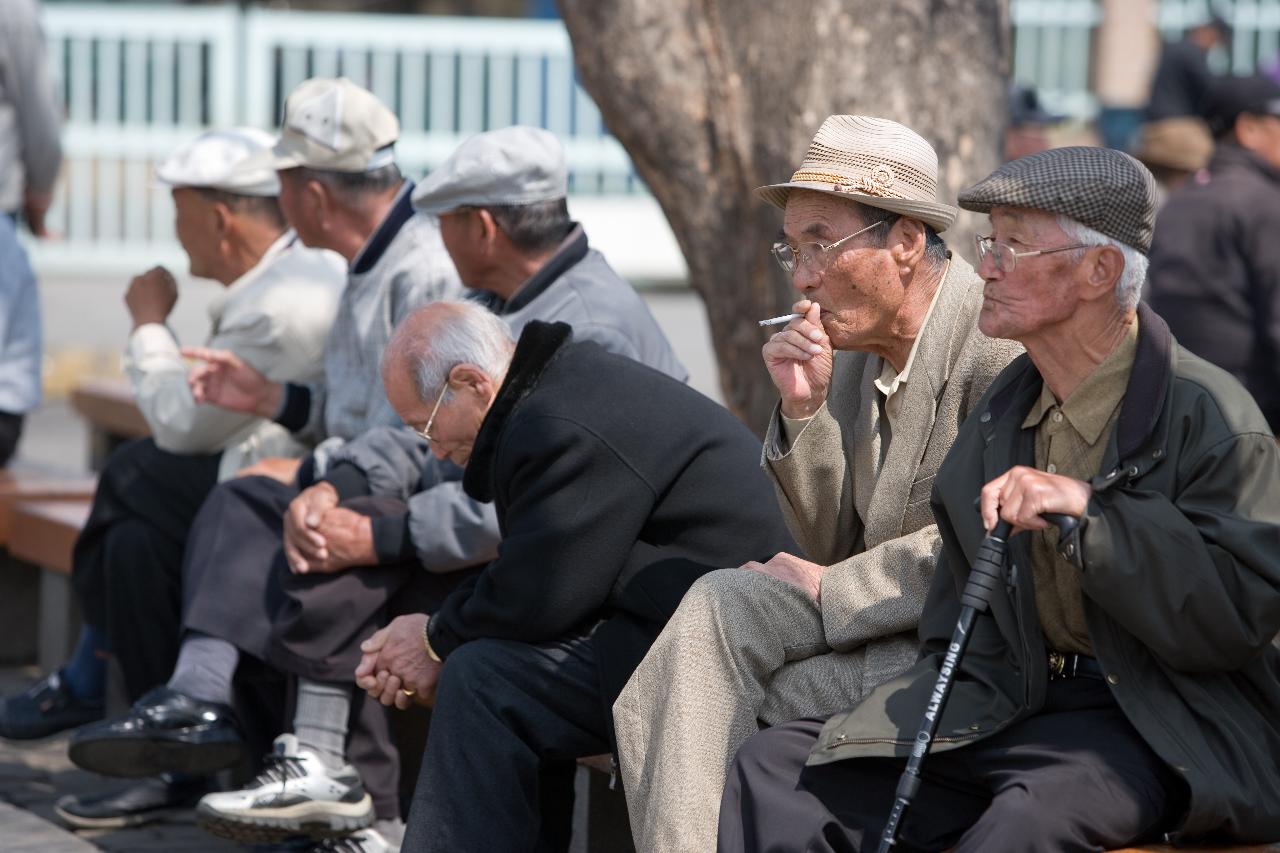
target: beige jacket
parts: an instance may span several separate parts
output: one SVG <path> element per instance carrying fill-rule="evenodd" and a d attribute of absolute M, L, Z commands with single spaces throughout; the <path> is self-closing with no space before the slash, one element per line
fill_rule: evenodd
<path fill-rule="evenodd" d="M 305 382 L 321 377 L 325 344 L 346 278 L 346 265 L 337 253 L 305 247 L 290 229 L 275 242 L 254 267 L 230 285 L 209 307 L 211 326 L 207 347 L 231 350 L 274 381 Z M 137 401 L 159 448 L 177 454 L 221 453 L 219 480 L 233 476 L 237 470 L 267 456 L 301 457 L 307 450 L 285 428 L 266 419 L 205 404 L 196 404 L 187 383 L 187 369 L 172 331 L 159 324 L 145 324 L 131 334 L 123 360 Z"/>
<path fill-rule="evenodd" d="M 976 329 L 984 283 L 964 260 L 953 256 L 932 315 L 915 356 L 897 420 L 902 429 L 891 438 L 879 478 L 874 477 L 875 417 L 880 405 L 874 383 L 882 368 L 880 357 L 862 352 L 837 352 L 829 399 L 784 452 L 776 413 L 765 439 L 764 468 L 774 481 L 788 526 L 810 560 L 829 566 L 823 577 L 820 601 L 827 644 L 839 652 L 865 645 L 865 683 L 873 684 L 897 674 L 915 659 L 915 629 L 933 573 L 940 538 L 928 503 L 934 476 L 965 418 L 1001 369 L 1023 350 L 1015 343 L 987 338 Z"/>

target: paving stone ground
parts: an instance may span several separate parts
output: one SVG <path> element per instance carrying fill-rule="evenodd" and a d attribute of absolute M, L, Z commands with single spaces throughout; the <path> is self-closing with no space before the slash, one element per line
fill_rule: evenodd
<path fill-rule="evenodd" d="M 54 805 L 61 796 L 103 790 L 122 783 L 75 768 L 66 757 L 67 738 L 63 736 L 32 742 L 14 742 L 0 739 L 0 849 L 8 853 L 93 853 L 98 850 L 113 853 L 222 853 L 247 849 L 208 835 L 197 827 L 191 814 L 176 820 L 119 830 L 69 832 L 61 826 L 54 812 Z M 18 692 L 39 676 L 34 668 L 0 669 L 0 696 Z"/>

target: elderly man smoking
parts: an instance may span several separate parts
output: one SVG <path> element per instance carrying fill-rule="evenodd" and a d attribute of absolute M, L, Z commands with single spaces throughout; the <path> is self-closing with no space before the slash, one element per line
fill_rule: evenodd
<path fill-rule="evenodd" d="M 721 804 L 720 850 L 873 850 L 960 609 L 959 597 L 983 534 L 1001 517 L 1014 525 L 1006 583 L 996 586 L 989 616 L 978 617 L 923 773 L 923 783 L 901 827 L 900 842 L 911 849 L 985 853 L 1112 849 L 1167 832 L 1272 841 L 1280 835 L 1280 651 L 1269 644 L 1280 625 L 1280 453 L 1255 402 L 1234 378 L 1178 347 L 1161 318 L 1139 303 L 1156 207 L 1155 179 L 1137 160 L 1110 149 L 1065 147 L 1013 161 L 959 195 L 962 207 L 990 214 L 992 234 L 977 243 L 986 290 L 978 327 L 987 335 L 1021 341 L 1028 350 L 999 376 L 962 428 L 936 478 L 932 500 L 943 541 L 938 568 L 921 620 L 922 658 L 910 671 L 877 689 L 849 713 L 789 723 L 759 734 L 740 751 Z M 1081 525 L 1063 542 L 1040 516 L 1048 511 L 1076 516 Z"/>

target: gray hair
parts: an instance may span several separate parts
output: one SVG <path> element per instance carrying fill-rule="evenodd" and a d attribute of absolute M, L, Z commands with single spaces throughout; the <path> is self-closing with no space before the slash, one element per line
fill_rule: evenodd
<path fill-rule="evenodd" d="M 400 186 L 404 179 L 398 166 L 394 163 L 366 172 L 345 172 L 304 167 L 297 167 L 305 178 L 315 180 L 324 185 L 340 199 L 341 203 L 351 208 L 361 208 L 370 197 Z"/>
<path fill-rule="evenodd" d="M 1135 248 L 1103 234 L 1065 215 L 1059 214 L 1056 221 L 1064 233 L 1075 242 L 1090 246 L 1113 246 L 1122 253 L 1124 260 L 1124 268 L 1115 288 L 1115 303 L 1123 310 L 1127 311 L 1135 309 L 1139 303 L 1147 274 L 1149 262 L 1147 257 Z M 1084 254 L 1082 250 L 1075 253 L 1079 258 Z"/>
<path fill-rule="evenodd" d="M 430 335 L 418 336 L 405 342 L 404 356 L 413 375 L 417 392 L 421 400 L 430 401 L 441 392 L 453 367 L 465 363 L 476 365 L 492 378 L 503 377 L 511 361 L 514 345 L 512 332 L 505 322 L 482 306 L 474 302 L 442 300 L 431 306 L 448 306 L 454 309 L 445 321 L 437 324 Z M 450 399 L 452 392 L 446 391 L 443 399 Z"/>

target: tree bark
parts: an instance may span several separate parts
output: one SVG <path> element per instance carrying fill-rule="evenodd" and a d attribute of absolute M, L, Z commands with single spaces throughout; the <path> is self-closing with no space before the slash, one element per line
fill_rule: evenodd
<path fill-rule="evenodd" d="M 823 118 L 838 113 L 873 115 L 897 120 L 923 135 L 938 151 L 941 170 L 940 194 L 945 201 L 995 168 L 1007 109 L 1008 19 L 1006 0 L 612 0 L 558 0 L 573 44 L 579 77 L 666 214 L 689 266 L 691 285 L 705 300 L 726 403 L 755 430 L 762 431 L 777 397 L 758 352 L 768 333 L 754 321 L 785 312 L 797 296 L 767 252 L 781 225 L 781 213 L 755 196 L 754 187 L 789 180 Z M 971 254 L 953 232 L 947 242 Z M 955 231 L 973 233 L 967 219 Z"/>

